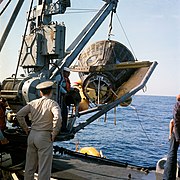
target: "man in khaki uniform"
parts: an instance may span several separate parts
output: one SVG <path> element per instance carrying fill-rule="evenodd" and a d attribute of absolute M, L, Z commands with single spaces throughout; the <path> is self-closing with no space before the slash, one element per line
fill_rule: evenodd
<path fill-rule="evenodd" d="M 29 103 L 24 107 L 17 113 L 17 119 L 20 125 L 28 136 L 28 144 L 26 156 L 25 175 L 25 180 L 34 180 L 34 174 L 38 167 L 38 180 L 49 180 L 51 175 L 52 162 L 53 154 L 53 142 L 56 136 L 60 132 L 62 120 L 61 115 L 61 111 L 58 103 L 51 99 L 52 93 L 52 88 L 53 82 L 47 81 L 39 84 L 36 88 L 40 90 L 41 98 L 34 100 Z M 25 121 L 25 117 L 30 113 L 31 117 L 31 122 L 32 122 L 30 131 Z"/>

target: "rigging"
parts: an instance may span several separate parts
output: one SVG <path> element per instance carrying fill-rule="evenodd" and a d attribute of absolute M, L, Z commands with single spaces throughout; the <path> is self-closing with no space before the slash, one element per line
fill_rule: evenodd
<path fill-rule="evenodd" d="M 11 1 L 12 0 L 9 0 L 5 5 L 3 9 L 1 10 L 0 15 L 1 16 L 5 11 L 9 5 Z M 1 4 L 1 3 L 0 2 L 0 4 Z"/>
<path fill-rule="evenodd" d="M 136 60 L 137 60 L 137 58 L 131 44 L 129 40 L 125 31 L 125 29 L 124 29 L 119 17 L 118 16 L 116 12 L 116 14 L 117 18 L 120 25 L 126 38 L 132 52 Z"/>

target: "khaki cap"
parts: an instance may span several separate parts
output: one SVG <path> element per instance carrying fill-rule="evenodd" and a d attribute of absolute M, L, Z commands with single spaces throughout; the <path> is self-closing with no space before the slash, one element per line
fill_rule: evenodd
<path fill-rule="evenodd" d="M 51 88 L 49 87 L 53 86 L 54 83 L 51 81 L 46 81 L 44 82 L 43 82 L 37 85 L 36 88 L 36 89 L 40 89 Z"/>

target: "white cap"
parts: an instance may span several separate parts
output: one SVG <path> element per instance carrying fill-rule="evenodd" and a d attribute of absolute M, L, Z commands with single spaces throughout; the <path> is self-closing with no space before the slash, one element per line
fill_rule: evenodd
<path fill-rule="evenodd" d="M 70 69 L 68 67 L 64 67 L 64 69 L 62 70 L 69 72 L 70 72 Z"/>
<path fill-rule="evenodd" d="M 43 82 L 37 85 L 36 88 L 36 89 L 40 89 L 51 88 L 49 87 L 53 86 L 54 83 L 51 81 L 46 81 L 44 82 Z"/>

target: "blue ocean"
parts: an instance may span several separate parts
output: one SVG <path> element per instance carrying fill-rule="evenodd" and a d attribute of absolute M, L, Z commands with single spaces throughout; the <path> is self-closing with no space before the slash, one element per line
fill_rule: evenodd
<path fill-rule="evenodd" d="M 115 113 L 114 109 L 108 112 L 106 122 L 103 115 L 78 133 L 76 135 L 74 139 L 70 141 L 60 142 L 57 145 L 71 150 L 75 150 L 76 145 L 79 141 L 79 148 L 90 146 L 95 147 L 99 151 L 101 150 L 106 158 L 118 161 L 127 163 L 133 165 L 147 167 L 155 167 L 158 160 L 162 158 L 167 155 L 168 150 L 169 146 L 168 136 L 169 132 L 169 122 L 172 117 L 172 113 L 174 105 L 176 101 L 176 97 L 160 96 L 134 95 L 132 102 L 130 106 L 126 107 L 117 107 Z M 76 122 L 77 124 L 87 118 L 83 116 L 83 118 L 81 118 Z"/>

